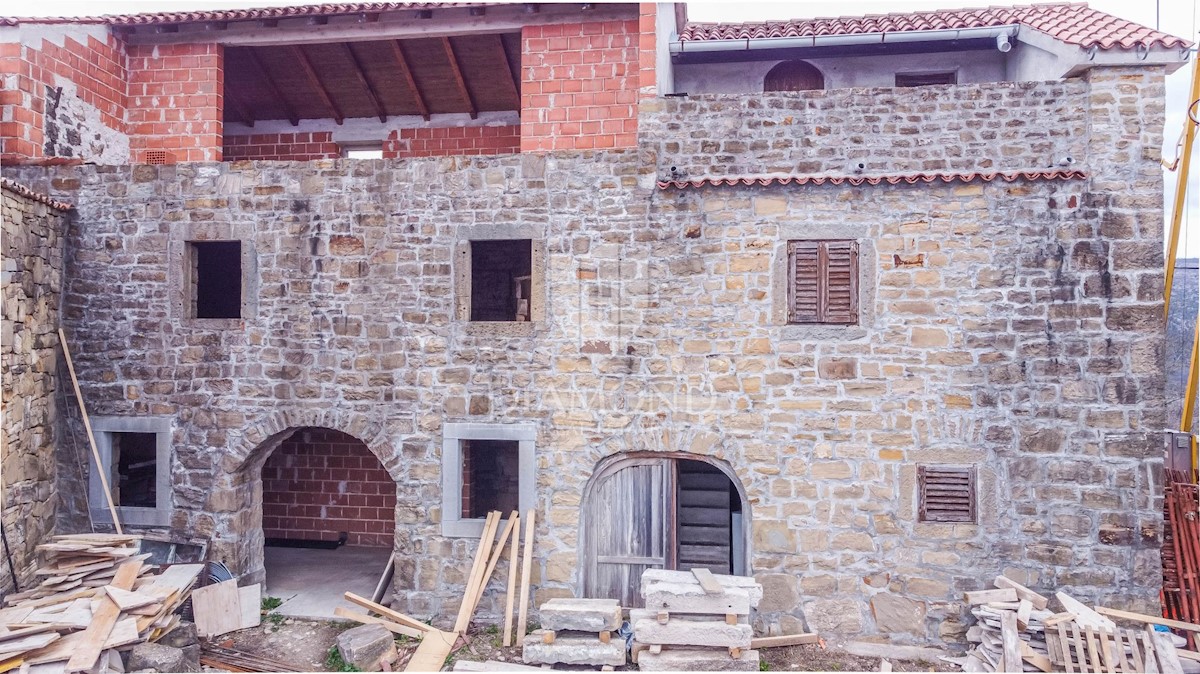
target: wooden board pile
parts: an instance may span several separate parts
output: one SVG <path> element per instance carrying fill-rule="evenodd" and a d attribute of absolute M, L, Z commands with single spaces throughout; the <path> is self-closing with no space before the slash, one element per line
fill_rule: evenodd
<path fill-rule="evenodd" d="M 35 573 L 40 582 L 34 589 L 6 596 L 6 608 L 0 610 L 0 673 L 28 665 L 40 674 L 63 672 L 91 671 L 101 674 L 114 660 L 115 652 L 146 641 L 155 641 L 179 624 L 176 608 L 186 599 L 203 565 L 175 565 L 156 575 L 139 552 L 138 537 L 126 535 L 82 534 L 57 536 L 37 548 L 45 562 Z"/>
<path fill-rule="evenodd" d="M 646 608 L 630 610 L 634 641 L 634 660 L 642 671 L 759 671 L 759 652 L 752 648 L 753 630 L 749 623 L 750 611 L 757 606 L 763 595 L 762 586 L 750 577 L 714 575 L 706 569 L 698 568 L 691 571 L 645 570 L 641 580 L 641 591 Z"/>
<path fill-rule="evenodd" d="M 623 639 L 612 639 L 613 633 L 621 627 L 622 613 L 619 602 L 614 599 L 591 599 L 557 598 L 544 603 L 539 610 L 541 628 L 523 639 L 522 658 L 526 664 L 553 665 L 623 666 L 626 662 L 626 645 Z"/>
<path fill-rule="evenodd" d="M 1152 630 L 1150 623 L 1166 624 L 1172 621 L 1100 607 L 1093 609 L 1062 592 L 1055 594 L 1062 611 L 1050 611 L 1050 599 L 1000 575 L 994 582 L 995 588 L 964 593 L 964 599 L 979 622 L 967 631 L 967 641 L 977 644 L 961 659 L 954 660 L 967 672 L 1157 672 L 1176 674 L 1182 671 L 1179 658 L 1187 652 L 1175 649 L 1169 634 Z M 1137 629 L 1120 628 L 1103 613 L 1142 624 Z"/>

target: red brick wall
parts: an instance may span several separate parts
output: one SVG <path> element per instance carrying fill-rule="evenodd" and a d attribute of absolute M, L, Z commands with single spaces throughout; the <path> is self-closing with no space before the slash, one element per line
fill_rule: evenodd
<path fill-rule="evenodd" d="M 223 159 L 227 161 L 248 160 L 290 160 L 299 161 L 340 157 L 340 149 L 332 139 L 332 132 L 263 134 L 224 136 Z"/>
<path fill-rule="evenodd" d="M 656 39 L 657 7 L 656 3 L 639 3 L 639 38 L 638 49 L 639 67 L 639 99 L 653 98 L 657 96 L 656 70 L 657 66 L 657 50 Z"/>
<path fill-rule="evenodd" d="M 222 160 L 223 49 L 219 44 L 176 44 L 172 45 L 131 45 L 128 49 L 128 129 L 132 162 L 139 163 L 146 161 L 146 150 L 167 150 L 175 161 L 218 161 Z"/>
<path fill-rule="evenodd" d="M 126 105 L 126 56 L 124 43 L 110 36 L 105 43 L 91 36 L 80 35 L 78 40 L 65 36 L 62 47 L 43 38 L 39 48 L 14 43 L 0 44 L 0 77 L 4 78 L 0 97 L 0 119 L 9 121 L 0 121 L 0 161 L 13 162 L 44 157 L 44 138 L 45 86 L 55 86 L 55 75 L 75 83 L 78 98 L 100 111 L 102 123 L 115 130 L 123 130 Z"/>
<path fill-rule="evenodd" d="M 517 125 L 500 126 L 410 128 L 393 131 L 384 146 L 384 158 L 462 155 L 490 155 L 521 152 L 521 127 Z"/>
<path fill-rule="evenodd" d="M 523 27 L 522 32 L 522 76 L 521 151 L 536 151 L 628 147 L 636 146 L 638 92 L 640 85 L 639 62 L 639 21 L 635 19 Z"/>
<path fill-rule="evenodd" d="M 263 466 L 263 529 L 266 537 L 312 540 L 337 540 L 339 532 L 349 532 L 348 545 L 392 547 L 395 534 L 396 484 L 365 444 L 350 435 L 324 428 L 305 428 L 297 431 L 275 450 Z"/>

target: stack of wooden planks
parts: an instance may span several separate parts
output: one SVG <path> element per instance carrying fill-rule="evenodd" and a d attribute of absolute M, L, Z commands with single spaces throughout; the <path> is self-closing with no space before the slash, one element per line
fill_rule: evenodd
<path fill-rule="evenodd" d="M 138 537 L 129 535 L 81 534 L 57 536 L 37 548 L 45 563 L 35 572 L 40 581 L 34 589 L 6 596 L 6 607 L 0 610 L 0 673 L 26 665 L 37 666 L 38 674 L 105 669 L 113 649 L 123 650 L 144 641 L 154 641 L 178 625 L 177 607 L 185 600 L 203 565 L 175 565 L 156 575 L 144 562 L 147 555 L 139 554 Z"/>
<path fill-rule="evenodd" d="M 1050 609 L 1050 599 L 1004 576 L 994 580 L 994 588 L 964 593 L 964 599 L 979 622 L 968 630 L 967 640 L 976 644 L 965 657 L 955 661 L 967 672 L 1157 672 L 1176 674 L 1182 672 L 1179 657 L 1188 657 L 1188 651 L 1178 651 L 1167 633 L 1156 631 L 1149 625 L 1174 622 L 1143 615 L 1098 607 L 1093 609 L 1063 592 L 1056 593 L 1055 597 L 1062 610 L 1057 612 Z M 1138 622 L 1138 629 L 1120 628 L 1110 617 Z"/>

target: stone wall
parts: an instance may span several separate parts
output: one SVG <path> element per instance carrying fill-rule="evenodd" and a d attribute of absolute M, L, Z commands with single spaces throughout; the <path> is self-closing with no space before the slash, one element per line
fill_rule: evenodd
<path fill-rule="evenodd" d="M 441 535 L 441 426 L 460 421 L 537 423 L 535 603 L 579 590 L 578 528 L 583 489 L 601 458 L 628 451 L 684 451 L 728 468 L 748 496 L 752 571 L 770 588 L 759 626 L 810 627 L 830 636 L 919 641 L 962 635 L 961 593 L 1002 572 L 1036 587 L 1065 589 L 1081 597 L 1151 611 L 1158 600 L 1163 408 L 1161 147 L 1162 72 L 1113 69 L 1067 84 L 962 86 L 915 125 L 945 143 L 964 138 L 966 119 L 1000 120 L 1000 108 L 1029 110 L 1000 124 L 1005 142 L 952 151 L 974 165 L 1032 168 L 1068 147 L 1088 178 L 921 184 L 767 186 L 661 190 L 653 186 L 664 157 L 695 170 L 712 166 L 706 143 L 727 144 L 738 128 L 760 129 L 761 138 L 725 149 L 731 168 L 775 166 L 774 151 L 793 172 L 803 157 L 844 157 L 848 143 L 839 125 L 877 104 L 865 91 L 751 98 L 692 111 L 687 102 L 651 101 L 643 109 L 639 150 L 371 161 L 17 169 L 28 180 L 68 187 L 81 212 L 65 312 L 81 342 L 79 364 L 94 413 L 174 415 L 174 528 L 212 538 L 211 553 L 251 579 L 262 577 L 260 466 L 294 427 L 329 427 L 362 439 L 396 482 L 397 601 L 406 613 L 445 620 L 455 608 L 476 542 Z M 471 237 L 542 239 L 546 255 L 546 320 L 502 329 L 458 321 L 453 283 L 456 246 Z M 861 325 L 834 333 L 781 324 L 778 310 L 787 239 L 852 237 L 862 242 L 866 301 Z M 174 302 L 184 240 L 232 237 L 252 248 L 254 314 L 219 326 L 181 317 Z M 916 464 L 972 464 L 980 473 L 980 522 L 972 526 L 916 522 Z M 818 135 L 756 126 L 743 112 L 794 104 Z M 899 144 L 900 131 L 873 146 L 887 169 L 925 168 Z M 481 616 L 498 616 L 504 578 L 499 573 L 481 605 Z M 816 107 L 836 95 L 844 104 Z"/>
<path fill-rule="evenodd" d="M 56 451 L 60 439 L 55 427 L 59 409 L 58 346 L 59 309 L 63 276 L 63 246 L 68 214 L 6 183 L 0 189 L 0 219 L 3 223 L 3 316 L 0 331 L 0 357 L 3 373 L 3 432 L 0 436 L 0 514 L 12 561 L 23 589 L 28 589 L 35 560 L 34 548 L 54 529 L 57 505 L 56 480 Z M 0 592 L 13 590 L 7 555 L 0 549 Z"/>

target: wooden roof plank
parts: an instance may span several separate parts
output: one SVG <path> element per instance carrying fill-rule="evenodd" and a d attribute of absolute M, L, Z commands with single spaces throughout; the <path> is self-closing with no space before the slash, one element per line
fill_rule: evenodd
<path fill-rule="evenodd" d="M 504 74 L 501 78 L 513 96 L 514 108 L 520 111 L 521 105 L 521 100 L 519 82 L 514 73 L 510 59 L 504 43 L 503 37 L 499 33 L 494 36 L 494 48 L 497 56 L 503 65 Z"/>
<path fill-rule="evenodd" d="M 344 115 L 330 94 L 324 83 L 320 78 L 301 45 L 293 45 L 290 49 L 294 57 L 298 62 L 310 83 L 331 113 L 332 117 L 338 125 L 342 125 L 344 121 Z"/>
<path fill-rule="evenodd" d="M 430 121 L 430 112 L 424 96 L 417 84 L 412 73 L 412 71 L 399 40 L 390 41 L 398 65 L 398 69 L 407 86 L 411 92 L 421 115 L 426 121 Z"/>
<path fill-rule="evenodd" d="M 287 100 L 270 74 L 254 48 L 250 48 L 246 52 L 248 59 L 256 71 L 266 84 L 272 94 L 279 102 L 292 126 L 299 126 L 299 118 L 293 107 Z"/>
<path fill-rule="evenodd" d="M 442 37 L 441 40 L 456 84 L 461 97 L 463 101 L 466 105 L 471 118 L 474 119 L 478 117 L 478 109 L 473 97 L 467 87 L 452 44 L 449 37 Z"/>
<path fill-rule="evenodd" d="M 344 42 L 340 44 L 344 53 L 349 59 L 352 66 L 352 70 L 366 93 L 381 122 L 387 122 L 387 113 L 382 104 L 378 94 L 366 77 L 364 68 L 349 43 Z"/>
<path fill-rule="evenodd" d="M 255 121 L 253 114 L 237 94 L 235 94 L 232 87 L 226 87 L 224 91 L 224 100 L 229 106 L 240 121 L 250 127 L 254 127 Z"/>

